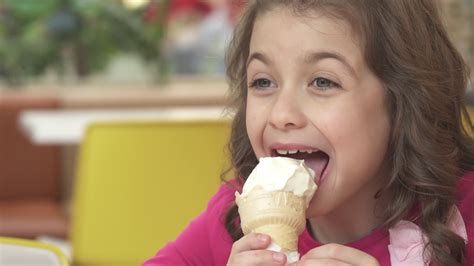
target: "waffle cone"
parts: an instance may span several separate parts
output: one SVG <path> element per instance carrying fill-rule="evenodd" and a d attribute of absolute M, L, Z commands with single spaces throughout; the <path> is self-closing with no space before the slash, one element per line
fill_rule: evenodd
<path fill-rule="evenodd" d="M 306 221 L 305 218 L 305 202 L 303 197 L 296 196 L 292 192 L 278 191 L 269 192 L 259 189 L 254 189 L 245 197 L 236 196 L 236 202 L 239 207 L 239 211 L 242 229 L 245 235 L 251 232 L 269 234 L 272 238 L 272 240 L 286 251 L 297 251 L 298 237 L 304 229 Z"/>

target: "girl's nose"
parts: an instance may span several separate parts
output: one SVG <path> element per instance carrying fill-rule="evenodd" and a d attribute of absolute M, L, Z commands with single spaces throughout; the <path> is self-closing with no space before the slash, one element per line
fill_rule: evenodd
<path fill-rule="evenodd" d="M 307 118 L 303 111 L 302 101 L 299 101 L 298 94 L 290 92 L 288 93 L 280 93 L 275 100 L 273 104 L 271 112 L 269 121 L 272 126 L 279 129 L 283 130 L 301 128 L 307 125 Z"/>

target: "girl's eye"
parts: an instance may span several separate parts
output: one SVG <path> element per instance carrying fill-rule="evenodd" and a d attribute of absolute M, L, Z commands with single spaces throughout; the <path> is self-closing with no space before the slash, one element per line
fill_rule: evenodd
<path fill-rule="evenodd" d="M 272 86 L 273 84 L 271 83 L 273 82 L 268 79 L 263 78 L 259 78 L 251 82 L 250 86 L 248 87 L 255 88 L 268 88 Z"/>
<path fill-rule="evenodd" d="M 313 80 L 312 85 L 318 88 L 318 89 L 325 90 L 332 88 L 339 88 L 340 86 L 340 85 L 328 79 L 319 77 Z"/>

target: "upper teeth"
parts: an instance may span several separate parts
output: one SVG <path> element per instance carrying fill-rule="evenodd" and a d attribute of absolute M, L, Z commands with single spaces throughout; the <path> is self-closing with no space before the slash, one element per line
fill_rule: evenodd
<path fill-rule="evenodd" d="M 279 149 L 276 150 L 277 154 L 283 155 L 290 154 L 295 154 L 299 152 L 302 153 L 304 153 L 302 152 L 310 154 L 316 151 L 312 150 L 277 150 Z"/>

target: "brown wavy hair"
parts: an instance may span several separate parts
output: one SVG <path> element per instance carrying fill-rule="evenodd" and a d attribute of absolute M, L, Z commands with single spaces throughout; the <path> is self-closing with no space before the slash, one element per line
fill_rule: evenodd
<path fill-rule="evenodd" d="M 407 219 L 409 211 L 415 206 L 420 210 L 418 215 L 411 219 L 417 222 L 428 239 L 426 246 L 434 263 L 441 265 L 462 265 L 465 252 L 465 244 L 462 238 L 448 228 L 447 223 L 456 200 L 456 183 L 465 172 L 474 170 L 474 141 L 468 134 L 474 130 L 464 101 L 469 70 L 462 58 L 449 39 L 435 1 L 431 0 L 290 0 L 252 0 L 247 4 L 235 29 L 227 54 L 227 73 L 230 89 L 230 106 L 235 112 L 229 144 L 232 164 L 242 185 L 258 161 L 253 152 L 246 130 L 245 118 L 247 93 L 246 61 L 249 54 L 249 47 L 254 21 L 260 15 L 277 7 L 285 7 L 295 15 L 304 16 L 315 12 L 348 22 L 361 42 L 366 62 L 375 75 L 383 82 L 392 128 L 388 152 L 390 161 L 390 181 L 377 195 L 389 191 L 393 197 L 384 214 L 385 226 L 390 227 L 402 219 Z M 236 204 L 227 211 L 225 222 L 227 229 L 235 241 L 242 236 Z"/>

